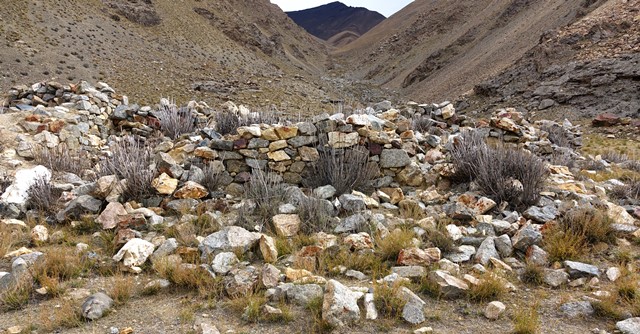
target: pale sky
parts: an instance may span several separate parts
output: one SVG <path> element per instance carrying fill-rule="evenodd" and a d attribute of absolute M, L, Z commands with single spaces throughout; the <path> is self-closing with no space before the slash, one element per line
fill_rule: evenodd
<path fill-rule="evenodd" d="M 413 1 L 414 0 L 338 0 L 341 2 L 349 6 L 356 7 L 364 7 L 370 10 L 376 11 L 387 17 L 400 10 Z M 271 2 L 279 6 L 284 11 L 293 11 L 311 8 L 336 1 L 318 0 L 271 0 Z"/>

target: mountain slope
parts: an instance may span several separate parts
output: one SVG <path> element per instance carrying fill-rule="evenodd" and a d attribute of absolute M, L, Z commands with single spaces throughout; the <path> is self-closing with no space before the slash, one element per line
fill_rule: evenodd
<path fill-rule="evenodd" d="M 185 0 L 178 3 L 170 0 L 71 0 L 51 1 L 37 0 L 24 2 L 10 1 L 0 7 L 0 39 L 3 49 L 0 53 L 0 90 L 5 91 L 14 84 L 54 79 L 63 82 L 80 80 L 105 81 L 121 92 L 131 93 L 134 101 L 145 103 L 155 102 L 161 96 L 171 95 L 179 100 L 196 98 L 215 101 L 229 99 L 237 99 L 257 105 L 287 103 L 301 105 L 306 96 L 325 98 L 331 95 L 328 88 L 320 89 L 319 79 L 326 63 L 327 53 L 324 46 L 289 19 L 278 7 L 265 0 Z"/>
<path fill-rule="evenodd" d="M 616 115 L 638 117 L 640 112 L 640 0 L 622 1 L 610 0 L 588 15 L 571 25 L 543 35 L 539 44 L 506 71 L 476 86 L 475 91 L 479 97 L 488 97 L 492 100 L 504 101 L 506 100 L 540 110 L 559 109 L 563 117 L 591 117 L 599 113 L 608 112 Z"/>
<path fill-rule="evenodd" d="M 328 40 L 334 36 L 347 31 L 357 35 L 362 35 L 381 22 L 386 18 L 383 15 L 377 12 L 360 7 L 351 7 L 339 2 L 333 2 L 328 4 L 304 10 L 289 12 L 286 13 L 295 22 L 313 35 L 324 40 Z"/>
<path fill-rule="evenodd" d="M 474 85 L 499 73 L 515 62 L 538 43 L 540 37 L 544 32 L 568 25 L 581 16 L 598 7 L 604 1 L 524 0 L 489 0 L 469 1 L 417 0 L 412 3 L 336 53 L 337 62 L 343 64 L 342 71 L 353 78 L 366 80 L 389 89 L 398 90 L 413 99 L 435 101 L 460 95 L 473 89 Z"/>

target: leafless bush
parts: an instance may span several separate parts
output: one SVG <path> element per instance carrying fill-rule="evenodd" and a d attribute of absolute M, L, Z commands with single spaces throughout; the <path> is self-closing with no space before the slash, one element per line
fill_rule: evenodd
<path fill-rule="evenodd" d="M 611 150 L 606 152 L 602 154 L 602 158 L 610 163 L 623 163 L 630 160 L 629 156 Z"/>
<path fill-rule="evenodd" d="M 237 115 L 231 112 L 222 111 L 224 112 L 216 112 L 214 115 L 214 119 L 216 126 L 216 131 L 223 135 L 232 134 L 236 133 L 237 129 L 240 125 L 240 121 Z"/>
<path fill-rule="evenodd" d="M 501 146 L 491 147 L 483 141 L 478 141 L 477 135 L 467 133 L 461 142 L 454 146 L 451 152 L 454 166 L 462 169 L 462 173 L 470 179 L 476 182 L 483 193 L 499 202 L 505 201 L 518 208 L 525 207 L 535 204 L 539 198 L 539 194 L 543 187 L 548 171 L 543 161 L 534 155 L 522 150 L 509 149 Z"/>
<path fill-rule="evenodd" d="M 629 198 L 630 199 L 636 199 L 636 200 L 640 199 L 640 180 L 636 179 L 630 181 L 626 184 L 613 187 L 609 193 L 610 196 L 614 198 L 621 199 Z"/>
<path fill-rule="evenodd" d="M 282 183 L 281 178 L 277 174 L 270 172 L 265 172 L 258 169 L 254 169 L 250 180 L 244 184 L 244 194 L 247 199 L 253 200 L 256 205 L 256 212 L 264 221 L 268 221 L 273 216 L 278 213 L 277 212 L 279 205 L 285 202 L 287 198 L 287 192 L 286 185 Z"/>
<path fill-rule="evenodd" d="M 423 115 L 417 114 L 412 118 L 411 122 L 411 126 L 414 131 L 417 131 L 424 134 L 429 133 L 429 132 L 433 125 L 433 121 L 430 117 Z"/>
<path fill-rule="evenodd" d="M 286 121 L 286 117 L 280 115 L 273 111 L 269 110 L 268 111 L 252 112 L 247 115 L 240 118 L 240 126 L 246 126 L 254 124 L 267 124 L 271 125 L 276 124 L 280 124 Z"/>
<path fill-rule="evenodd" d="M 306 234 L 311 234 L 317 232 L 327 232 L 332 229 L 333 217 L 333 208 L 330 202 L 311 196 L 301 198 L 301 199 L 295 203 L 298 209 L 298 212 L 302 222 L 301 230 Z"/>
<path fill-rule="evenodd" d="M 205 177 L 202 181 L 202 185 L 207 188 L 209 192 L 213 192 L 217 190 L 221 186 L 223 185 L 223 173 L 222 173 L 210 163 L 205 163 L 201 168 Z"/>
<path fill-rule="evenodd" d="M 546 124 L 541 127 L 541 130 L 548 133 L 548 139 L 554 144 L 558 146 L 565 147 L 572 147 L 572 143 L 570 135 L 563 127 L 557 124 Z"/>
<path fill-rule="evenodd" d="M 70 149 L 67 145 L 63 143 L 54 148 L 49 148 L 43 145 L 37 145 L 32 148 L 33 157 L 35 162 L 57 172 L 67 172 L 80 175 L 84 169 L 88 169 L 90 161 L 88 155 L 85 151 Z"/>
<path fill-rule="evenodd" d="M 586 170 L 601 171 L 606 169 L 607 167 L 603 161 L 601 160 L 591 159 L 585 160 L 582 164 L 581 168 Z"/>
<path fill-rule="evenodd" d="M 487 149 L 487 145 L 481 133 L 477 131 L 467 131 L 462 132 L 458 142 L 454 144 L 450 153 L 455 172 L 454 179 L 464 182 L 471 181 L 475 176 L 475 166 L 482 151 Z"/>
<path fill-rule="evenodd" d="M 122 194 L 125 200 L 139 200 L 147 197 L 152 194 L 151 182 L 155 175 L 155 170 L 150 167 L 152 163 L 152 149 L 145 144 L 130 136 L 126 136 L 111 145 L 111 155 L 100 161 L 99 166 L 99 172 L 101 176 L 112 175 L 116 175 L 118 178 L 126 180 L 126 185 L 122 190 Z"/>
<path fill-rule="evenodd" d="M 566 151 L 554 151 L 552 155 L 549 158 L 549 160 L 550 164 L 555 165 L 566 166 L 572 169 L 575 165 L 575 159 L 570 152 Z"/>
<path fill-rule="evenodd" d="M 61 194 L 61 191 L 56 190 L 50 182 L 45 177 L 41 177 L 36 179 L 33 185 L 28 189 L 28 195 L 27 208 L 36 210 L 45 215 L 51 215 L 57 213 L 57 202 Z"/>
<path fill-rule="evenodd" d="M 172 104 L 168 105 L 163 105 L 161 109 L 155 113 L 159 120 L 162 132 L 167 136 L 175 140 L 183 134 L 194 132 L 196 128 L 196 119 L 191 108 L 185 107 L 178 107 L 175 105 Z"/>
<path fill-rule="evenodd" d="M 342 149 L 337 149 L 322 145 L 319 150 L 320 159 L 312 165 L 311 175 L 303 180 L 303 186 L 313 188 L 325 185 L 332 185 L 336 190 L 337 195 L 351 192 L 353 190 L 364 190 L 370 186 L 371 180 L 377 175 L 377 169 L 368 161 L 369 155 L 369 151 L 365 148 L 360 146 Z"/>
<path fill-rule="evenodd" d="M 640 172 L 640 161 L 631 159 L 627 161 L 621 163 L 620 166 L 626 169 L 628 169 L 636 172 Z"/>

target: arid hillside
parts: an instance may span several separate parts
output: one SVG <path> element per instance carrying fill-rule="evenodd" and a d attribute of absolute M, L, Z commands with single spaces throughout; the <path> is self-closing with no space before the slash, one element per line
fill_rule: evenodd
<path fill-rule="evenodd" d="M 605 1 L 574 1 L 548 0 L 540 1 L 518 0 L 447 1 L 441 0 L 417 0 L 377 26 L 353 43 L 347 45 L 335 55 L 344 65 L 343 69 L 338 68 L 338 72 L 381 85 L 385 88 L 402 91 L 409 99 L 422 100 L 435 100 L 455 97 L 472 90 L 475 84 L 498 74 L 513 64 L 538 43 L 544 33 L 568 25 L 602 5 Z"/>
<path fill-rule="evenodd" d="M 608 1 L 590 14 L 569 26 L 546 33 L 540 38 L 540 43 L 506 71 L 475 87 L 475 91 L 480 99 L 487 96 L 492 101 L 507 101 L 514 105 L 521 105 L 546 111 L 539 116 L 552 119 L 556 114 L 571 118 L 590 117 L 605 112 L 619 116 L 637 117 L 640 110 L 640 40 L 640 0 L 633 1 Z M 482 104 L 490 106 L 485 100 Z M 554 113 L 549 115 L 547 109 Z"/>
<path fill-rule="evenodd" d="M 54 79 L 62 82 L 95 81 L 104 80 L 121 91 L 136 92 L 130 99 L 139 103 L 151 103 L 168 94 L 179 100 L 194 98 L 212 102 L 228 99 L 235 99 L 258 106 L 302 105 L 301 101 L 309 97 L 320 100 L 332 97 L 330 89 L 317 82 L 326 65 L 326 53 L 324 45 L 295 24 L 276 6 L 265 0 L 236 1 L 226 0 L 206 1 L 188 0 L 178 3 L 167 0 L 146 1 L 104 0 L 67 0 L 53 1 L 33 0 L 29 1 L 9 1 L 0 6 L 0 40 L 2 44 L 0 55 L 0 90 L 6 92 L 12 85 Z"/>

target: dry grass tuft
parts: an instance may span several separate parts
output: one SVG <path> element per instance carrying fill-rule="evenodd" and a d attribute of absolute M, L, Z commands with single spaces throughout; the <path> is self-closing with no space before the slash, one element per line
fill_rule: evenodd
<path fill-rule="evenodd" d="M 85 259 L 77 256 L 75 253 L 75 249 L 69 248 L 56 247 L 51 249 L 44 255 L 44 259 L 36 264 L 34 268 L 34 275 L 37 280 L 41 279 L 53 278 L 62 281 L 66 281 L 77 277 L 90 268 L 91 263 Z"/>
<path fill-rule="evenodd" d="M 125 305 L 134 294 L 135 280 L 130 276 L 121 274 L 117 274 L 116 276 L 112 278 L 111 286 L 108 295 L 113 299 L 115 304 L 118 306 Z"/>
<path fill-rule="evenodd" d="M 584 208 L 570 211 L 560 218 L 558 222 L 544 234 L 543 246 L 548 253 L 551 261 L 560 261 L 576 259 L 585 254 L 587 248 L 601 242 L 612 243 L 615 239 L 615 232 L 612 227 L 612 222 L 604 212 L 590 208 Z"/>
<path fill-rule="evenodd" d="M 310 300 L 306 305 L 306 309 L 310 311 L 311 315 L 311 325 L 307 332 L 315 334 L 322 334 L 331 333 L 334 329 L 332 325 L 325 321 L 322 317 L 323 297 L 317 297 Z"/>
<path fill-rule="evenodd" d="M 525 283 L 533 286 L 537 286 L 541 285 L 544 281 L 544 269 L 540 266 L 533 263 L 527 262 L 523 272 L 520 277 L 521 281 Z"/>
<path fill-rule="evenodd" d="M 448 253 L 454 251 L 456 246 L 454 241 L 450 238 L 448 232 L 447 232 L 445 223 L 438 223 L 436 227 L 434 228 L 427 229 L 425 234 L 423 236 L 425 243 L 430 247 L 436 247 L 440 249 L 442 253 Z"/>
<path fill-rule="evenodd" d="M 368 275 L 378 276 L 383 277 L 390 273 L 390 268 L 386 262 L 381 259 L 372 252 L 352 252 L 348 249 L 342 248 L 336 251 L 324 251 L 319 258 L 319 273 L 336 274 L 340 273 L 337 269 L 341 266 L 362 272 Z"/>
<path fill-rule="evenodd" d="M 503 282 L 497 274 L 490 272 L 486 272 L 480 279 L 478 284 L 474 285 L 470 285 L 470 290 L 469 288 L 468 295 L 469 299 L 475 302 L 484 302 L 492 300 L 497 300 L 501 298 L 507 291 L 505 286 Z"/>
<path fill-rule="evenodd" d="M 43 315 L 41 318 L 41 325 L 42 329 L 48 332 L 52 332 L 63 329 L 67 329 L 79 327 L 85 323 L 80 312 L 80 306 L 69 300 L 61 299 L 60 304 L 56 307 L 45 310 Z"/>
<path fill-rule="evenodd" d="M 400 297 L 400 288 L 403 286 L 397 282 L 391 285 L 384 284 L 374 284 L 374 303 L 378 311 L 384 318 L 393 319 L 399 318 L 402 314 L 403 309 L 406 305 L 406 301 Z"/>
<path fill-rule="evenodd" d="M 178 287 L 185 289 L 198 291 L 199 295 L 204 298 L 218 298 L 224 294 L 224 286 L 221 277 L 212 277 L 210 273 L 199 267 L 193 269 L 171 261 L 167 258 L 163 258 L 155 261 L 152 268 L 158 273 L 160 277 L 167 279 Z"/>
<path fill-rule="evenodd" d="M 302 223 L 301 228 L 301 232 L 309 234 L 317 232 L 329 232 L 333 227 L 332 225 L 334 221 L 333 214 L 334 209 L 330 202 L 312 196 L 307 196 L 296 203 Z"/>
<path fill-rule="evenodd" d="M 516 310 L 513 317 L 514 329 L 513 334 L 536 334 L 538 330 L 539 324 L 539 316 L 537 310 L 537 306 L 535 305 L 528 308 L 520 308 Z"/>
<path fill-rule="evenodd" d="M 19 310 L 25 307 L 29 303 L 31 295 L 34 289 L 32 282 L 29 280 L 24 280 L 6 289 L 0 295 L 0 303 L 1 309 L 8 311 Z"/>
<path fill-rule="evenodd" d="M 277 212 L 279 205 L 285 202 L 287 198 L 287 188 L 286 184 L 282 183 L 280 178 L 277 174 L 256 169 L 254 169 L 250 180 L 244 186 L 244 194 L 246 198 L 252 200 L 256 205 L 256 209 L 254 212 L 264 223 L 268 222 Z"/>
<path fill-rule="evenodd" d="M 396 229 L 384 237 L 378 236 L 375 241 L 376 245 L 376 253 L 385 261 L 391 261 L 395 263 L 401 250 L 411 247 L 414 236 L 415 238 L 415 234 L 412 230 L 404 229 Z"/>

